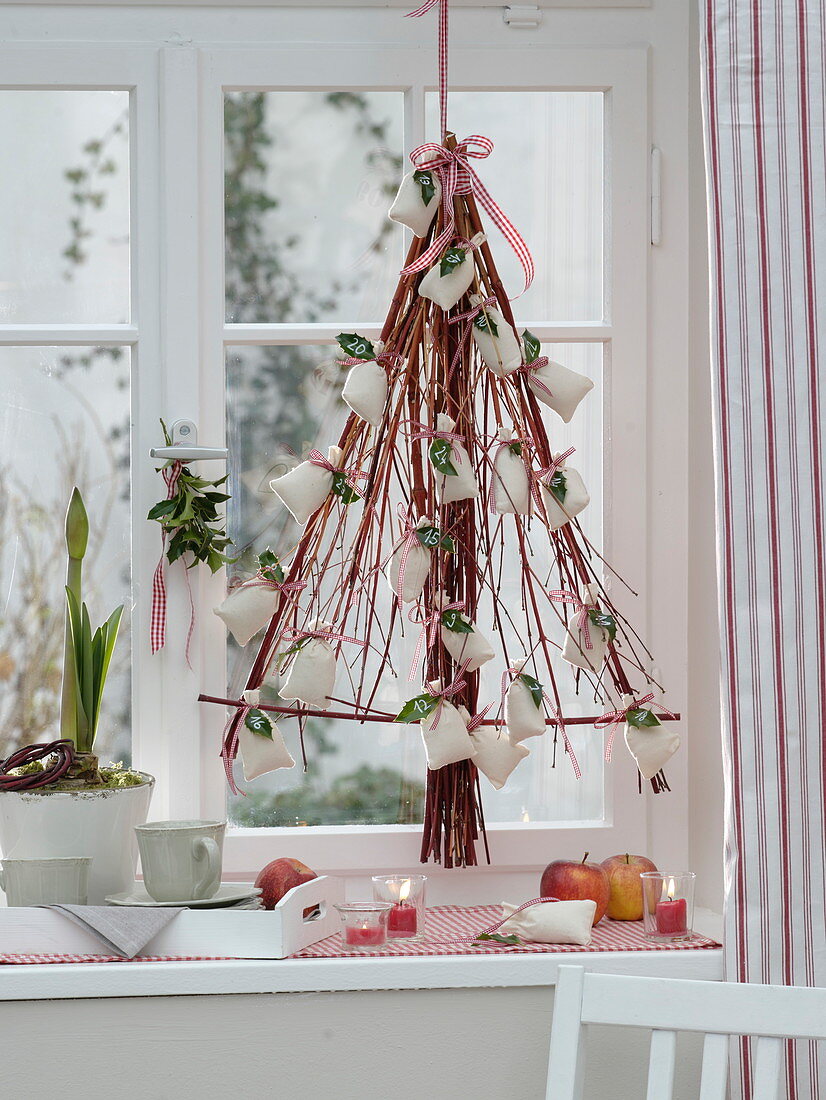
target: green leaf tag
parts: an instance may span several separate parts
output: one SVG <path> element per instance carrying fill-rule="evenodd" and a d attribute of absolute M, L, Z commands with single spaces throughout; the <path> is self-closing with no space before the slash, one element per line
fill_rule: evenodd
<path fill-rule="evenodd" d="M 423 203 L 426 207 L 433 198 L 435 194 L 435 186 L 431 172 L 423 170 L 418 170 L 413 172 L 413 178 L 420 188 Z"/>
<path fill-rule="evenodd" d="M 552 476 L 548 486 L 552 494 L 560 504 L 564 505 L 567 491 L 567 484 L 565 476 L 562 471 L 556 470 Z"/>
<path fill-rule="evenodd" d="M 373 344 L 365 338 L 354 333 L 350 334 L 342 333 L 336 337 L 338 343 L 342 349 L 352 357 L 361 359 L 367 361 L 374 360 L 376 355 Z"/>
<path fill-rule="evenodd" d="M 531 363 L 538 359 L 540 355 L 541 347 L 539 339 L 530 332 L 529 330 L 525 329 L 522 335 L 523 344 L 526 362 Z"/>
<path fill-rule="evenodd" d="M 498 933 L 481 933 L 475 937 L 477 941 L 494 941 L 498 943 L 510 946 L 520 946 L 522 942 L 519 937 L 514 934 L 506 935 L 502 935 Z"/>
<path fill-rule="evenodd" d="M 523 446 L 521 442 L 517 441 L 509 444 L 508 448 L 511 453 L 519 457 L 522 457 Z"/>
<path fill-rule="evenodd" d="M 257 708 L 249 710 L 245 718 L 245 726 L 253 733 L 259 736 L 273 740 L 273 729 L 272 724 L 267 715 Z"/>
<path fill-rule="evenodd" d="M 416 534 L 421 544 L 431 550 L 439 548 L 451 553 L 455 553 L 455 542 L 451 537 L 443 535 L 439 529 L 435 527 L 425 527 L 416 529 Z"/>
<path fill-rule="evenodd" d="M 442 613 L 441 618 L 441 625 L 451 632 L 462 634 L 472 633 L 474 629 L 473 624 L 463 617 L 456 608 Z"/>
<path fill-rule="evenodd" d="M 498 336 L 498 326 L 492 317 L 481 311 L 475 318 L 473 322 L 474 326 L 481 331 L 488 332 L 493 336 Z"/>
<path fill-rule="evenodd" d="M 430 461 L 436 469 L 444 475 L 453 476 L 458 476 L 458 472 L 453 464 L 451 460 L 452 452 L 452 446 L 450 440 L 436 439 L 431 444 L 429 450 Z"/>
<path fill-rule="evenodd" d="M 538 709 L 542 709 L 543 701 L 543 685 L 534 677 L 526 673 L 520 673 L 519 678 L 525 685 L 530 692 L 534 703 Z"/>
<path fill-rule="evenodd" d="M 437 698 L 428 693 L 424 693 L 406 702 L 394 721 L 407 724 L 418 722 L 427 717 L 433 712 L 439 702 Z"/>
<path fill-rule="evenodd" d="M 258 555 L 258 562 L 259 572 L 267 579 L 280 584 L 284 582 L 284 572 L 275 555 L 268 547 L 265 551 Z"/>
<path fill-rule="evenodd" d="M 447 249 L 443 255 L 440 262 L 440 277 L 444 277 L 454 270 L 466 260 L 466 250 L 462 248 L 454 246 Z"/>
<path fill-rule="evenodd" d="M 626 720 L 628 724 L 637 728 L 656 727 L 661 725 L 660 721 L 652 711 L 643 707 L 631 707 L 626 713 Z"/>
<path fill-rule="evenodd" d="M 351 504 L 361 499 L 361 495 L 347 483 L 347 479 L 348 475 L 343 471 L 338 471 L 333 474 L 333 483 L 331 491 L 333 494 L 339 496 L 345 505 Z"/>
<path fill-rule="evenodd" d="M 589 620 L 596 626 L 601 628 L 607 632 L 610 642 L 614 642 L 617 631 L 617 624 L 612 615 L 607 612 L 596 609 L 590 609 L 588 613 Z"/>

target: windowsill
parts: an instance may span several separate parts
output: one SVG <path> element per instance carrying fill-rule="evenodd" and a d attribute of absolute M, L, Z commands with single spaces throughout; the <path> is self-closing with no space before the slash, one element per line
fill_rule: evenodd
<path fill-rule="evenodd" d="M 702 980 L 721 980 L 723 976 L 723 950 L 710 948 L 703 950 L 585 952 L 555 954 L 327 959 L 241 960 L 191 962 L 62 964 L 0 966 L 0 1001 L 116 997 L 190 996 L 416 989 L 492 988 L 555 985 L 559 965 L 583 965 L 591 971 Z M 695 922 L 698 930 L 711 936 L 719 934 L 719 917 L 702 911 Z"/>

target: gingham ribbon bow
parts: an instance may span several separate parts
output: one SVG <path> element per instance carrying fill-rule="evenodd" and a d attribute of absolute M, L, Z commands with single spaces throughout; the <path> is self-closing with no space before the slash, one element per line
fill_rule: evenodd
<path fill-rule="evenodd" d="M 553 459 L 550 466 L 541 468 L 533 472 L 533 479 L 531 488 L 534 499 L 538 507 L 541 507 L 541 495 L 540 484 L 545 478 L 549 482 L 558 469 L 562 467 L 567 459 L 575 452 L 575 447 L 570 447 L 565 451 Z"/>
<path fill-rule="evenodd" d="M 368 477 L 368 473 L 355 467 L 343 468 L 338 468 L 332 465 L 329 461 L 321 452 L 316 449 L 312 449 L 307 456 L 307 461 L 314 465 L 324 469 L 333 474 L 346 474 L 346 483 L 351 489 L 355 490 L 355 483 L 358 479 Z"/>
<path fill-rule="evenodd" d="M 449 319 L 449 324 L 455 324 L 467 321 L 465 328 L 457 344 L 456 350 L 449 369 L 448 380 L 452 375 L 460 358 L 465 344 L 471 335 L 473 319 L 480 313 L 497 303 L 495 296 L 489 296 L 470 309 L 454 316 Z"/>
<path fill-rule="evenodd" d="M 289 629 L 282 632 L 280 639 L 290 638 L 294 641 L 299 641 L 303 639 L 316 638 L 321 638 L 327 640 L 334 640 L 352 643 L 363 647 L 369 643 L 365 640 L 361 640 L 354 637 L 341 634 L 333 631 Z"/>
<path fill-rule="evenodd" d="M 401 546 L 402 554 L 399 570 L 398 587 L 398 593 L 397 597 L 399 610 L 403 609 L 404 580 L 408 557 L 412 548 L 417 545 L 422 545 L 419 539 L 417 526 L 413 524 L 409 515 L 405 513 L 403 505 L 399 504 L 398 509 L 398 514 L 403 526 L 401 539 L 396 543 L 391 554 L 396 552 Z M 430 550 L 429 546 L 424 548 Z"/>
<path fill-rule="evenodd" d="M 387 370 L 395 370 L 401 367 L 404 361 L 402 356 L 396 353 L 387 351 L 383 351 L 375 355 L 374 359 L 365 359 L 357 357 L 346 356 L 335 361 L 342 367 L 350 367 L 364 363 L 374 361 Z"/>
<path fill-rule="evenodd" d="M 597 719 L 594 723 L 594 728 L 598 729 L 609 728 L 609 734 L 605 749 L 605 761 L 610 762 L 612 755 L 613 744 L 619 724 L 627 720 L 628 711 L 633 709 L 642 707 L 654 699 L 654 694 L 651 692 L 639 699 L 634 699 L 626 706 L 619 710 L 608 712 Z M 661 704 L 656 703 L 657 708 L 668 718 L 675 719 L 676 715 Z"/>
<path fill-rule="evenodd" d="M 421 422 L 413 420 L 407 420 L 400 423 L 409 425 L 414 429 L 409 438 L 412 441 L 418 441 L 422 439 L 443 440 L 450 442 L 464 442 L 464 435 L 453 431 L 444 431 L 429 427 Z M 455 459 L 458 463 L 462 462 L 460 453 L 453 453 L 451 457 Z"/>
<path fill-rule="evenodd" d="M 521 373 L 525 374 L 533 385 L 544 392 L 549 398 L 553 398 L 553 394 L 549 387 L 540 379 L 535 377 L 531 377 L 534 372 L 548 365 L 549 361 L 548 356 L 542 356 L 529 363 L 524 363 L 519 367 L 515 373 Z"/>
<path fill-rule="evenodd" d="M 466 727 L 468 732 L 471 733 L 479 727 L 494 703 L 490 703 L 471 718 Z"/>
<path fill-rule="evenodd" d="M 561 730 L 565 751 L 569 757 L 576 778 L 581 779 L 581 771 L 572 746 L 569 740 L 563 716 L 552 701 L 543 687 L 542 694 L 543 700 L 548 708 L 557 726 Z M 513 679 L 522 675 L 523 669 L 510 666 L 503 672 L 501 680 L 501 690 L 500 713 L 503 709 L 507 692 Z"/>
<path fill-rule="evenodd" d="M 467 682 L 463 678 L 470 662 L 469 659 L 462 663 L 457 672 L 455 681 L 438 691 L 432 691 L 428 685 L 428 693 L 431 697 L 439 700 L 437 706 L 433 712 L 434 718 L 431 728 L 435 730 L 438 726 L 441 718 L 444 702 L 448 700 L 458 693 L 467 686 Z"/>
<path fill-rule="evenodd" d="M 242 587 L 263 587 L 268 588 L 285 593 L 297 592 L 302 590 L 307 586 L 307 582 L 303 580 L 288 581 L 280 582 L 272 578 L 265 575 L 265 573 L 259 570 L 257 574 L 249 580 L 243 583 Z"/>
<path fill-rule="evenodd" d="M 150 624 L 150 647 L 153 655 L 165 646 L 166 637 L 167 605 L 166 578 L 166 562 L 167 531 L 161 528 L 162 550 L 153 578 Z M 179 460 L 175 460 L 169 465 L 164 467 L 161 472 L 167 487 L 167 500 L 171 500 L 175 493 L 178 480 L 183 467 Z M 195 608 L 186 563 L 182 562 L 184 569 L 190 605 L 190 621 L 186 641 L 185 651 L 187 663 L 191 668 L 190 655 L 190 645 L 195 623 Z"/>
<path fill-rule="evenodd" d="M 589 612 L 595 609 L 595 605 L 585 603 L 573 593 L 561 590 L 551 590 L 548 594 L 550 599 L 555 602 L 569 603 L 575 606 L 577 610 L 577 624 L 585 642 L 585 648 L 589 650 L 593 648 L 589 627 Z"/>
<path fill-rule="evenodd" d="M 528 439 L 520 437 L 506 441 L 498 440 L 497 436 L 498 445 L 494 452 L 492 463 L 493 468 L 488 497 L 489 510 L 491 514 L 497 514 L 496 509 L 496 492 L 497 482 L 500 480 L 495 469 L 497 459 L 504 449 L 511 447 L 516 444 L 521 444 L 523 447 L 529 445 L 530 441 Z"/>
<path fill-rule="evenodd" d="M 408 618 L 410 622 L 421 627 L 408 677 L 408 682 L 414 680 L 424 644 L 427 642 L 427 651 L 433 648 L 441 621 L 441 616 L 447 611 L 464 609 L 464 601 L 455 601 L 444 606 L 439 610 L 432 610 L 421 618 L 415 618 L 419 613 L 419 608 L 415 606 L 408 611 Z"/>
<path fill-rule="evenodd" d="M 230 791 L 233 795 L 244 794 L 237 786 L 234 780 L 232 765 L 238 753 L 239 741 L 239 730 L 251 710 L 259 705 L 259 691 L 255 689 L 248 689 L 243 692 L 244 703 L 237 707 L 226 723 L 222 737 L 222 746 L 220 755 L 223 763 L 225 774 Z"/>

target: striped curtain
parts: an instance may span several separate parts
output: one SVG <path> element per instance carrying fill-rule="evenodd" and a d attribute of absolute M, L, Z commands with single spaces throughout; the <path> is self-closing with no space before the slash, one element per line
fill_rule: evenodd
<path fill-rule="evenodd" d="M 729 980 L 826 986 L 826 879 L 824 875 L 824 780 L 826 776 L 826 622 L 824 501 L 824 396 L 826 392 L 826 208 L 825 119 L 826 21 L 821 0 L 702 0 L 703 95 L 710 232 L 712 340 L 726 779 L 726 955 Z M 788 1046 L 785 1097 L 826 1099 L 826 1060 L 809 1043 Z M 732 1095 L 751 1097 L 752 1065 L 748 1043 L 741 1046 L 738 1070 L 742 1080 Z"/>

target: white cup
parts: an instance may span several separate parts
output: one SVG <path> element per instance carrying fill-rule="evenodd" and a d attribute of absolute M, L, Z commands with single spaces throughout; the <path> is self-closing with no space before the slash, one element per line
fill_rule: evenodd
<path fill-rule="evenodd" d="M 214 896 L 221 884 L 222 850 L 226 822 L 206 821 L 161 821 L 135 827 L 146 891 L 157 901 L 171 902 L 206 899 Z"/>
<path fill-rule="evenodd" d="M 9 907 L 67 904 L 85 905 L 87 901 L 88 885 L 91 857 L 64 857 L 56 858 L 5 859 L 0 862 L 0 888 L 6 893 L 6 902 Z"/>

